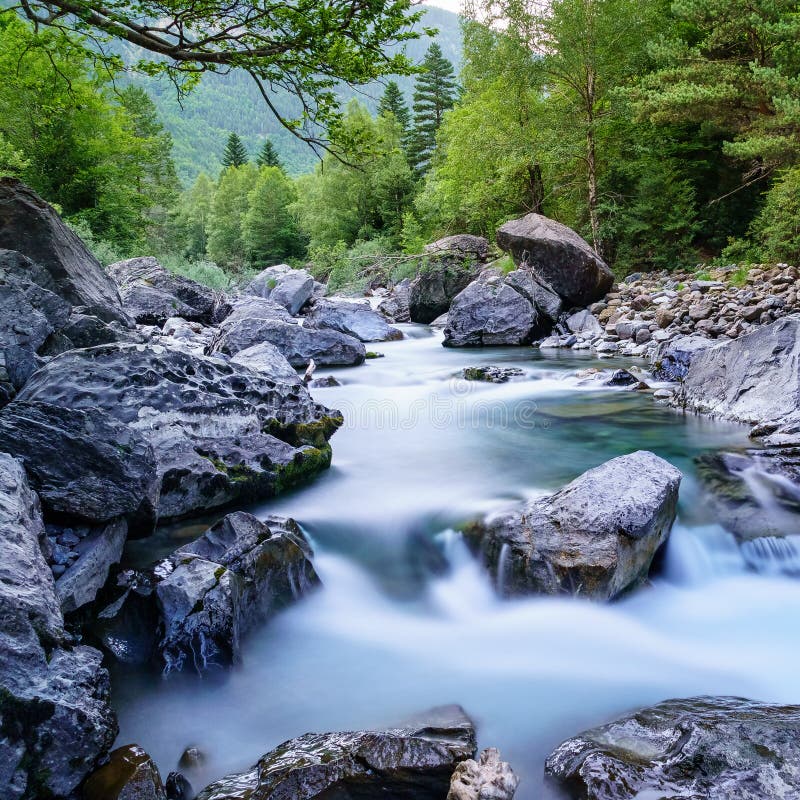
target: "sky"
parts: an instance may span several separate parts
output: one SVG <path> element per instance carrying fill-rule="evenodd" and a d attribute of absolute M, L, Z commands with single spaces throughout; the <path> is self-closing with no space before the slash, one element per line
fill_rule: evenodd
<path fill-rule="evenodd" d="M 462 0 L 426 0 L 426 5 L 432 5 L 455 13 L 459 13 L 461 9 Z"/>

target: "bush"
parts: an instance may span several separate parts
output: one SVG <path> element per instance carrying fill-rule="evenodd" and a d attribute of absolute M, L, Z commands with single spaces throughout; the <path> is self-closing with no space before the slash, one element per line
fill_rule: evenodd
<path fill-rule="evenodd" d="M 99 262 L 105 267 L 111 264 L 124 259 L 130 256 L 122 251 L 114 245 L 108 242 L 96 238 L 87 222 L 79 217 L 74 217 L 66 221 L 68 226 L 80 237 L 86 246 Z"/>

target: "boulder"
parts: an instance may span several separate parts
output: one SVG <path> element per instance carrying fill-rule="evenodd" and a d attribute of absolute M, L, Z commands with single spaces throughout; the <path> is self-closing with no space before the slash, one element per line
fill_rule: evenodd
<path fill-rule="evenodd" d="M 505 278 L 505 282 L 529 300 L 543 319 L 551 323 L 555 323 L 561 315 L 563 303 L 560 297 L 553 291 L 536 280 L 532 272 L 526 269 L 519 269 L 508 273 Z"/>
<path fill-rule="evenodd" d="M 140 257 L 114 263 L 108 267 L 108 271 L 118 286 L 123 305 L 130 315 L 140 324 L 163 326 L 169 318 L 176 317 L 208 324 L 212 321 L 216 305 L 215 294 L 213 290 L 190 279 L 168 272 L 153 257 Z"/>
<path fill-rule="evenodd" d="M 167 800 L 167 796 L 157 767 L 148 754 L 138 745 L 127 745 L 116 749 L 110 753 L 108 762 L 93 773 L 87 780 L 83 788 L 83 800 Z"/>
<path fill-rule="evenodd" d="M 766 798 L 792 798 L 800 795 L 800 707 L 768 704 L 735 697 L 699 697 L 667 701 L 623 717 L 611 723 L 585 732 L 559 745 L 546 761 L 545 774 L 575 800 L 634 800 L 638 798 L 707 798 L 711 800 L 762 800 Z"/>
<path fill-rule="evenodd" d="M 377 311 L 391 324 L 400 323 L 407 323 L 411 322 L 409 306 L 410 287 L 411 281 L 407 278 L 401 281 L 393 287 L 388 297 L 381 301 L 377 307 Z"/>
<path fill-rule="evenodd" d="M 39 546 L 44 539 L 44 527 L 38 499 L 28 484 L 22 465 L 8 454 L 0 453 L 0 651 L 0 715 L 3 721 L 0 742 L 0 785 L 7 800 L 30 800 L 73 797 L 82 781 L 98 764 L 111 747 L 117 732 L 116 720 L 109 704 L 110 685 L 108 675 L 101 665 L 101 653 L 89 647 L 69 645 L 51 572 Z"/>
<path fill-rule="evenodd" d="M 522 218 L 507 222 L 498 229 L 496 239 L 501 249 L 509 252 L 517 265 L 531 270 L 538 281 L 556 293 L 570 305 L 583 307 L 601 299 L 613 286 L 613 273 L 586 241 L 573 230 L 562 224 L 541 215 L 532 213 Z"/>
<path fill-rule="evenodd" d="M 567 316 L 564 323 L 569 331 L 585 338 L 597 338 L 603 334 L 603 328 L 595 317 L 586 308 Z"/>
<path fill-rule="evenodd" d="M 447 800 L 512 800 L 520 781 L 508 763 L 501 761 L 499 752 L 493 748 L 487 748 L 480 755 L 478 760 L 468 759 L 458 764 L 452 776 Z"/>
<path fill-rule="evenodd" d="M 210 347 L 215 334 L 215 329 L 205 326 L 198 322 L 190 322 L 178 317 L 170 317 L 164 324 L 161 331 L 162 336 L 159 342 L 167 346 L 174 347 L 195 355 L 203 355 Z"/>
<path fill-rule="evenodd" d="M 448 313 L 443 342 L 445 347 L 478 347 L 492 345 L 520 345 L 532 342 L 539 324 L 539 317 L 530 301 L 505 282 L 502 277 L 492 270 L 488 270 L 455 297 Z"/>
<path fill-rule="evenodd" d="M 316 474 L 330 464 L 329 438 L 340 423 L 340 414 L 314 402 L 304 388 L 216 358 L 203 357 L 156 345 L 123 345 L 117 344 L 67 352 L 53 359 L 31 378 L 18 398 L 19 402 L 57 406 L 72 413 L 94 415 L 99 409 L 140 434 L 153 448 L 161 487 L 157 510 L 161 520 L 189 515 L 233 502 L 271 496 Z"/>
<path fill-rule="evenodd" d="M 321 300 L 316 302 L 305 318 L 305 326 L 309 328 L 332 329 L 356 338 L 363 342 L 374 342 L 396 340 L 404 338 L 402 332 L 388 324 L 380 314 L 373 310 L 368 302 L 357 302 L 326 300 Z"/>
<path fill-rule="evenodd" d="M 457 234 L 448 236 L 426 245 L 423 249 L 424 254 L 431 256 L 447 255 L 456 258 L 473 260 L 482 263 L 486 263 L 489 253 L 489 241 L 483 237 L 467 234 Z"/>
<path fill-rule="evenodd" d="M 668 381 L 679 381 L 684 379 L 695 356 L 713 345 L 713 340 L 697 335 L 688 336 L 680 336 L 662 343 L 657 350 L 653 358 L 653 375 L 657 380 Z"/>
<path fill-rule="evenodd" d="M 694 354 L 676 401 L 686 407 L 706 413 L 744 422 L 755 423 L 767 421 L 773 424 L 798 412 L 800 401 L 800 316 L 791 316 L 760 328 L 736 340 L 719 343 Z"/>
<path fill-rule="evenodd" d="M 290 384 L 300 384 L 301 380 L 299 375 L 277 347 L 265 341 L 239 351 L 231 358 L 231 362 L 248 368 L 256 372 L 265 374 L 273 379 L 280 380 Z"/>
<path fill-rule="evenodd" d="M 467 526 L 464 532 L 468 543 L 479 554 L 505 594 L 516 595 L 533 593 L 554 594 L 567 593 L 598 600 L 610 600 L 646 580 L 654 555 L 667 538 L 675 517 L 681 473 L 667 462 L 646 450 L 613 459 L 586 472 L 556 493 L 489 516 Z"/>
<path fill-rule="evenodd" d="M 296 315 L 305 304 L 311 299 L 315 286 L 314 278 L 305 270 L 298 270 L 285 265 L 277 265 L 268 268 L 259 273 L 245 289 L 245 293 L 270 300 L 283 307 L 292 315 Z"/>
<path fill-rule="evenodd" d="M 220 325 L 218 335 L 212 345 L 212 351 L 235 355 L 243 350 L 263 342 L 269 342 L 280 351 L 293 367 L 306 367 L 312 358 L 319 366 L 358 365 L 364 361 L 366 351 L 362 343 L 353 337 L 331 329 L 313 329 L 297 324 L 283 307 L 262 298 L 251 297 L 238 299 L 234 304 L 232 312 Z"/>
<path fill-rule="evenodd" d="M 181 548 L 157 568 L 157 574 L 166 575 L 157 584 L 156 593 L 164 634 L 159 646 L 163 658 L 165 673 L 190 668 L 200 672 L 228 665 L 239 660 L 240 639 L 254 627 L 306 593 L 319 582 L 311 562 L 312 552 L 300 528 L 290 519 L 271 517 L 264 522 L 244 512 L 236 512 L 226 516 L 195 541 Z"/>
<path fill-rule="evenodd" d="M 116 320 L 129 327 L 132 322 L 125 312 L 114 282 L 76 234 L 64 224 L 54 209 L 29 188 L 17 179 L 5 177 L 0 179 L 0 248 L 19 251 L 44 269 L 49 274 L 51 282 L 46 288 L 73 305 L 87 307 L 88 313 L 105 321 Z"/>
<path fill-rule="evenodd" d="M 476 751 L 474 726 L 459 706 L 448 706 L 431 710 L 398 727 L 385 730 L 318 734 L 310 733 L 288 741 L 268 753 L 249 771 L 220 779 L 199 793 L 197 800 L 279 800 L 285 798 L 308 800 L 341 797 L 350 800 L 370 800 L 378 796 L 401 800 L 440 800 L 446 796 L 451 776 L 458 763 L 472 757 Z"/>
<path fill-rule="evenodd" d="M 9 452 L 22 461 L 33 487 L 40 497 L 49 517 L 64 518 L 92 524 L 105 523 L 121 518 L 128 520 L 132 529 L 145 535 L 152 532 L 156 521 L 159 491 L 156 459 L 152 448 L 143 435 L 99 408 L 82 409 L 36 401 L 30 402 L 19 399 L 0 410 L 0 451 Z"/>

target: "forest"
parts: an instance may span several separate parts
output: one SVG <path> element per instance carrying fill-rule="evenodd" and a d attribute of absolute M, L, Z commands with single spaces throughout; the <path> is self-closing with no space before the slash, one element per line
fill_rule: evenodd
<path fill-rule="evenodd" d="M 798 261 L 800 254 L 800 23 L 797 4 L 783 0 L 662 2 L 558 0 L 545 8 L 536 3 L 479 0 L 466 6 L 462 19 L 463 63 L 458 75 L 434 38 L 413 71 L 413 91 L 406 97 L 393 79 L 385 79 L 375 113 L 355 98 L 329 123 L 315 168 L 302 175 L 284 168 L 280 149 L 267 137 L 250 153 L 235 130 L 230 130 L 221 170 L 182 186 L 173 160 L 172 143 L 147 92 L 127 75 L 122 58 L 94 59 L 77 32 L 34 26 L 11 11 L 0 13 L 0 164 L 3 173 L 20 177 L 61 211 L 104 263 L 148 251 L 172 268 L 220 287 L 275 262 L 311 263 L 317 277 L 333 277 L 333 288 L 362 287 L 372 268 L 404 275 L 403 255 L 419 252 L 423 244 L 447 233 L 491 235 L 505 220 L 534 210 L 563 222 L 583 234 L 618 274 L 710 264 Z M 193 103 L 190 89 L 181 103 Z"/>

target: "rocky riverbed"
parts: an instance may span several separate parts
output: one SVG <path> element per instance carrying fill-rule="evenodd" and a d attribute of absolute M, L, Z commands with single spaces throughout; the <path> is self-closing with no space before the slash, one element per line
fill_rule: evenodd
<path fill-rule="evenodd" d="M 103 269 L 57 213 L 17 180 L 0 183 L 0 630 L 5 656 L 0 662 L 0 784 L 9 799 L 228 800 L 331 797 L 529 800 L 553 789 L 577 798 L 634 798 L 648 792 L 743 798 L 800 793 L 800 762 L 793 748 L 797 709 L 796 643 L 770 620 L 800 614 L 797 552 L 800 430 L 796 269 L 788 266 L 634 277 L 614 286 L 611 270 L 574 231 L 536 214 L 502 225 L 496 241 L 514 263 L 493 261 L 490 242 L 475 236 L 453 236 L 427 246 L 417 278 L 379 291 L 379 301 L 329 296 L 306 270 L 274 265 L 234 292 L 219 293 L 168 272 L 154 258 L 135 258 Z"/>

